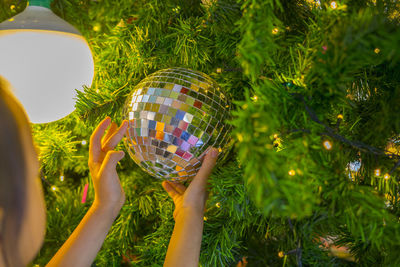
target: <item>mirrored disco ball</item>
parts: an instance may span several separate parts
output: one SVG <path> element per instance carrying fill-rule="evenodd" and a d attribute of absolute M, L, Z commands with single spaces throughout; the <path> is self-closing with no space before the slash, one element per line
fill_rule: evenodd
<path fill-rule="evenodd" d="M 125 103 L 124 112 L 125 119 L 129 120 L 129 127 L 125 144 L 131 158 L 148 173 L 160 179 L 177 180 L 186 180 L 194 177 L 201 166 L 201 162 L 209 147 L 213 146 L 220 150 L 219 160 L 223 159 L 225 154 L 230 146 L 230 134 L 232 126 L 224 123 L 231 118 L 231 102 L 214 80 L 205 74 L 200 72 L 182 68 L 172 68 L 158 71 L 144 79 L 135 87 Z"/>

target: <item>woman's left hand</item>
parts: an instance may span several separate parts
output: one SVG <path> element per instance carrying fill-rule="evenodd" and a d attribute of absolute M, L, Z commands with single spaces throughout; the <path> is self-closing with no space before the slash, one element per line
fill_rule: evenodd
<path fill-rule="evenodd" d="M 96 208 L 108 210 L 115 216 L 118 214 L 125 201 L 125 194 L 121 185 L 116 169 L 117 163 L 123 158 L 125 153 L 122 151 L 114 151 L 114 149 L 122 139 L 128 127 L 128 122 L 124 120 L 119 128 L 108 116 L 99 124 L 92 134 L 90 139 L 89 154 L 89 161 L 88 163 L 95 191 L 95 197 L 94 204 Z M 111 126 L 104 137 L 103 136 L 109 126 Z"/>

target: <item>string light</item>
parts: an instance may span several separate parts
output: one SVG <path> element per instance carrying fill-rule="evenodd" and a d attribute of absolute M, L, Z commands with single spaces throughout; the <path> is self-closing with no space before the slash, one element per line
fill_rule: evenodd
<path fill-rule="evenodd" d="M 64 180 L 64 176 L 62 175 L 61 174 L 60 178 L 59 178 L 62 183 Z"/>
<path fill-rule="evenodd" d="M 343 119 L 343 115 L 341 114 L 340 114 L 336 117 L 339 119 Z"/>
<path fill-rule="evenodd" d="M 15 5 L 11 5 L 10 8 L 11 10 L 15 10 Z"/>
<path fill-rule="evenodd" d="M 380 49 L 379 48 L 375 48 L 374 51 L 376 54 L 380 53 Z"/>
<path fill-rule="evenodd" d="M 219 153 L 223 152 L 222 151 L 222 148 L 220 146 L 218 149 Z"/>
<path fill-rule="evenodd" d="M 239 142 L 242 142 L 243 140 L 243 135 L 239 133 L 238 132 L 237 137 Z"/>
<path fill-rule="evenodd" d="M 384 176 L 384 179 L 387 180 L 391 177 L 390 176 L 387 172 Z"/>
<path fill-rule="evenodd" d="M 379 169 L 375 169 L 374 174 L 375 172 L 375 176 L 380 176 L 381 174 L 381 170 Z"/>
<path fill-rule="evenodd" d="M 332 149 L 332 143 L 328 140 L 327 140 L 323 142 L 323 147 L 324 145 L 325 149 L 330 150 Z"/>
<path fill-rule="evenodd" d="M 222 68 L 217 68 L 216 71 L 217 73 L 221 73 L 222 72 Z"/>
<path fill-rule="evenodd" d="M 332 9 L 336 9 L 337 7 L 337 3 L 334 1 L 333 0 L 330 4 L 330 5 Z"/>
<path fill-rule="evenodd" d="M 283 251 L 280 251 L 278 254 L 278 256 L 281 258 L 285 256 L 283 255 L 285 255 Z"/>
<path fill-rule="evenodd" d="M 81 144 L 84 145 L 88 144 L 87 143 L 87 141 L 86 140 L 82 140 Z"/>
<path fill-rule="evenodd" d="M 218 208 L 222 207 L 221 206 L 219 202 L 214 205 Z"/>
<path fill-rule="evenodd" d="M 205 216 L 203 218 L 204 221 L 207 221 L 208 218 Z"/>
<path fill-rule="evenodd" d="M 52 186 L 51 188 L 54 192 L 55 190 L 56 192 L 57 188 L 56 186 Z"/>
<path fill-rule="evenodd" d="M 291 176 L 293 176 L 297 173 L 293 170 L 291 170 L 287 173 Z"/>
<path fill-rule="evenodd" d="M 277 34 L 279 31 L 279 29 L 278 28 L 274 28 L 272 31 L 273 34 Z"/>
<path fill-rule="evenodd" d="M 102 29 L 101 28 L 100 24 L 97 24 L 93 26 L 93 31 L 98 32 Z"/>

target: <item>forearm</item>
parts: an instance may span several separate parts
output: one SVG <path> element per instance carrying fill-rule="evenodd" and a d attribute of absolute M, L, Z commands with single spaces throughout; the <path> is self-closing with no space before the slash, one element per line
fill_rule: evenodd
<path fill-rule="evenodd" d="M 192 267 L 190 266 L 197 267 L 199 262 L 201 244 L 204 220 L 203 222 L 203 212 L 193 212 L 191 211 L 187 212 L 183 212 L 177 216 L 172 236 L 169 244 L 164 266 L 167 267 Z"/>
<path fill-rule="evenodd" d="M 109 208 L 102 207 L 99 205 L 93 204 L 73 233 L 58 251 L 56 254 L 47 265 L 49 267 L 55 266 L 60 267 L 64 266 L 67 267 L 83 267 L 91 265 L 101 247 L 104 240 L 115 218 L 118 213 Z"/>

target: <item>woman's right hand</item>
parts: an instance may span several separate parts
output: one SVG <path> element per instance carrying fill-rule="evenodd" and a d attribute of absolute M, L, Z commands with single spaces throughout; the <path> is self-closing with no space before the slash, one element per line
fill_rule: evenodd
<path fill-rule="evenodd" d="M 182 184 L 178 182 L 177 183 L 168 181 L 164 181 L 162 185 L 169 195 L 173 200 L 175 205 L 174 216 L 175 221 L 182 214 L 186 213 L 190 213 L 203 214 L 206 201 L 208 196 L 207 188 L 207 181 L 216 163 L 219 152 L 217 148 L 211 148 L 206 155 L 203 161 L 202 165 L 200 169 L 196 175 L 193 180 L 187 188 Z"/>

